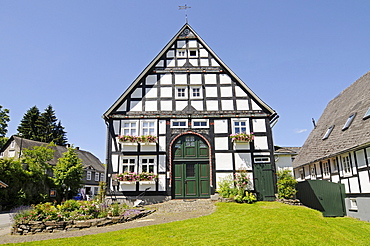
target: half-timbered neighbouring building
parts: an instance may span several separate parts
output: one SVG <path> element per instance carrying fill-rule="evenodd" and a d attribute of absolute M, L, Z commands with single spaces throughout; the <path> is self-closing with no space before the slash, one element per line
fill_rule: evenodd
<path fill-rule="evenodd" d="M 185 24 L 163 49 L 110 108 L 104 113 L 103 117 L 107 124 L 107 179 L 111 190 L 118 191 L 116 195 L 134 196 L 150 188 L 146 195 L 151 196 L 161 196 L 173 198 L 208 198 L 215 193 L 219 179 L 243 169 L 249 172 L 254 188 L 259 200 L 275 200 L 275 171 L 271 125 L 278 117 L 275 111 L 266 104 L 231 71 L 189 25 Z M 155 181 L 116 182 L 117 175 L 127 171 L 139 173 L 146 172 L 153 172 L 159 176 Z M 232 141 L 230 134 L 253 133 L 254 139 L 250 141 Z"/>
<path fill-rule="evenodd" d="M 347 215 L 365 220 L 370 221 L 370 72 L 368 72 L 346 89 L 328 103 L 316 126 L 310 134 L 293 162 L 295 176 L 298 181 L 321 179 L 337 183 L 341 183 L 345 185 L 346 198 L 345 201 Z"/>

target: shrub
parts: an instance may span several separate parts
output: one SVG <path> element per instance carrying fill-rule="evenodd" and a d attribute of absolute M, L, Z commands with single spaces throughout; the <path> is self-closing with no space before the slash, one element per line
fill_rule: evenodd
<path fill-rule="evenodd" d="M 293 199 L 297 191 L 295 188 L 297 182 L 292 175 L 290 170 L 281 170 L 277 172 L 277 179 L 278 197 L 281 199 Z"/>

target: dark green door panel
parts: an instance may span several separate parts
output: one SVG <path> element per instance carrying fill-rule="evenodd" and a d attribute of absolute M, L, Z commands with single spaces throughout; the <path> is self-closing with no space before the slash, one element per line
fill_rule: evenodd
<path fill-rule="evenodd" d="M 254 183 L 256 191 L 258 191 L 257 196 L 258 200 L 269 201 L 274 201 L 275 199 L 275 193 L 274 186 L 275 188 L 274 176 L 274 172 L 272 168 L 272 164 L 270 163 L 263 163 L 259 164 L 254 164 L 253 172 L 254 178 Z"/>

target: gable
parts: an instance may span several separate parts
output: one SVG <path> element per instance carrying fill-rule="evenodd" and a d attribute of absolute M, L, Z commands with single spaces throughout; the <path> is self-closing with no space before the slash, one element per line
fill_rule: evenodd
<path fill-rule="evenodd" d="M 189 25 L 185 24 L 174 37 L 122 95 L 103 116 L 104 118 L 125 116 L 125 117 L 141 115 L 156 115 L 160 117 L 164 115 L 182 114 L 188 112 L 217 115 L 225 115 L 225 113 L 251 115 L 261 115 L 271 117 L 277 114 L 249 89 L 217 56 Z"/>

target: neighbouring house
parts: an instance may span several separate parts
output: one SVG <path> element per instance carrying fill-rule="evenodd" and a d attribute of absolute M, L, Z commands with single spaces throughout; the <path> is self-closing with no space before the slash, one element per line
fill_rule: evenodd
<path fill-rule="evenodd" d="M 294 160 L 300 149 L 300 147 L 285 147 L 275 146 L 274 156 L 275 158 L 275 163 L 277 171 L 282 170 L 290 170 L 292 173 L 293 175 L 293 166 L 292 164 Z"/>
<path fill-rule="evenodd" d="M 293 163 L 295 176 L 298 181 L 321 179 L 344 184 L 346 195 L 345 202 L 347 215 L 364 220 L 370 221 L 370 121 L 370 72 L 368 72 L 333 99 L 328 104 L 320 118 L 315 128 L 311 132 Z"/>
<path fill-rule="evenodd" d="M 92 195 L 97 195 L 99 188 L 99 182 L 105 180 L 105 168 L 98 158 L 89 152 L 81 150 L 77 147 L 76 149 L 78 156 L 82 161 L 83 166 L 84 170 L 83 180 L 81 180 L 82 185 L 81 192 L 85 194 Z M 26 139 L 13 135 L 0 150 L 0 158 L 10 158 L 19 159 L 22 154 L 22 149 L 29 149 L 35 146 L 47 145 L 47 143 Z M 55 149 L 54 157 L 49 163 L 54 166 L 55 166 L 59 158 L 63 157 L 63 153 L 67 151 L 68 146 L 56 146 L 51 148 Z M 52 175 L 52 170 L 47 171 L 51 177 Z M 54 192 L 52 190 L 51 194 Z"/>
<path fill-rule="evenodd" d="M 231 71 L 194 30 L 189 24 L 185 24 L 146 68 L 140 74 L 127 89 L 103 115 L 107 128 L 107 182 L 111 190 L 122 196 L 135 196 L 150 188 L 145 194 L 149 197 L 161 197 L 177 199 L 196 198 L 208 198 L 216 192 L 218 180 L 243 169 L 249 173 L 259 200 L 274 200 L 276 189 L 274 151 L 271 125 L 278 119 L 277 113 L 264 102 L 239 78 Z M 148 172 L 158 176 L 153 180 L 143 180 L 127 176 L 127 172 L 143 173 Z M 126 172 L 126 176 L 117 176 Z"/>

